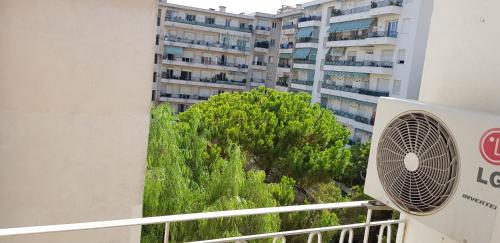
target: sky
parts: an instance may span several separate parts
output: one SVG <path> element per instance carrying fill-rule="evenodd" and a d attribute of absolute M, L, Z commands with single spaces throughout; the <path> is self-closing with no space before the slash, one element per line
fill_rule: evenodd
<path fill-rule="evenodd" d="M 278 9 L 283 5 L 295 6 L 295 4 L 307 2 L 307 0 L 167 0 L 167 3 L 172 3 L 207 9 L 210 8 L 218 9 L 218 6 L 227 6 L 227 12 L 233 13 L 237 13 L 246 12 L 244 13 L 261 12 L 275 14 Z"/>

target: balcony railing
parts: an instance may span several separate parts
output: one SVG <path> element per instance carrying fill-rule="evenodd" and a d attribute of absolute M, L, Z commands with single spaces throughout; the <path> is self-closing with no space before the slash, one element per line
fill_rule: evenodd
<path fill-rule="evenodd" d="M 333 17 L 347 15 L 365 12 L 371 11 L 369 10 L 382 7 L 393 6 L 397 6 L 401 7 L 402 5 L 402 0 L 384 0 L 382 1 L 375 1 L 373 2 L 369 5 L 343 10 L 337 9 L 332 10 L 332 15 Z"/>
<path fill-rule="evenodd" d="M 300 59 L 294 59 L 294 63 L 297 64 L 316 64 L 316 60 Z"/>
<path fill-rule="evenodd" d="M 283 25 L 282 27 L 282 31 L 283 30 L 293 29 L 297 27 L 297 25 L 295 24 L 286 24 L 288 25 Z"/>
<path fill-rule="evenodd" d="M 168 21 L 186 24 L 196 25 L 206 27 L 222 29 L 243 32 L 252 33 L 253 31 L 252 27 L 251 26 L 239 28 L 237 27 L 221 25 L 205 23 L 206 22 L 201 22 L 193 20 L 194 21 L 187 20 L 180 17 L 176 17 L 166 16 L 164 21 Z"/>
<path fill-rule="evenodd" d="M 342 35 L 337 33 L 333 34 L 330 34 L 327 39 L 329 41 L 336 41 L 357 40 L 361 40 L 369 38 L 377 38 L 386 37 L 397 38 L 398 34 L 397 32 L 393 31 L 379 31 L 375 32 L 369 32 L 365 34 L 356 34 Z"/>
<path fill-rule="evenodd" d="M 367 118 L 363 116 L 355 114 L 348 112 L 335 109 L 329 109 L 331 110 L 337 115 L 342 117 L 357 121 L 358 122 L 369 125 L 374 125 L 374 119 L 372 118 Z"/>
<path fill-rule="evenodd" d="M 404 227 L 406 222 L 404 219 L 396 220 L 392 220 L 372 221 L 372 216 L 375 211 L 390 211 L 390 209 L 374 202 L 362 201 L 359 202 L 347 202 L 326 204 L 291 206 L 270 208 L 248 209 L 215 212 L 211 212 L 141 218 L 106 221 L 56 225 L 13 228 L 0 229 L 0 240 L 4 237 L 14 238 L 25 235 L 42 234 L 59 234 L 63 232 L 106 229 L 136 226 L 157 225 L 164 225 L 165 227 L 163 242 L 168 243 L 170 237 L 169 232 L 169 228 L 172 223 L 185 222 L 190 222 L 202 220 L 210 220 L 239 217 L 276 214 L 325 210 L 360 209 L 366 209 L 366 221 L 360 223 L 314 228 L 302 229 L 289 231 L 242 236 L 205 240 L 202 242 L 244 242 L 252 240 L 256 240 L 271 239 L 275 242 L 285 242 L 285 237 L 299 235 L 308 235 L 308 242 L 310 243 L 317 237 L 317 242 L 321 242 L 321 237 L 324 232 L 340 232 L 340 242 L 344 243 L 346 238 L 351 242 L 354 236 L 355 229 L 363 229 L 363 242 L 374 242 L 370 238 L 371 229 L 378 229 L 378 234 L 376 237 L 380 243 L 385 237 L 389 243 L 392 239 L 392 226 L 397 227 Z"/>
<path fill-rule="evenodd" d="M 255 29 L 255 30 L 270 31 L 271 31 L 271 28 L 270 27 L 262 26 L 257 25 Z"/>
<path fill-rule="evenodd" d="M 215 66 L 231 67 L 241 69 L 248 69 L 248 65 L 244 64 L 232 63 L 217 61 L 206 59 L 198 60 L 190 58 L 172 58 L 164 57 L 164 60 L 168 62 L 169 61 L 176 61 L 185 63 L 190 64 L 188 63 L 195 64 L 199 64 Z"/>
<path fill-rule="evenodd" d="M 254 46 L 258 48 L 263 48 L 268 49 L 270 45 L 270 42 L 268 41 L 264 41 L 262 42 L 256 42 Z"/>
<path fill-rule="evenodd" d="M 284 87 L 288 87 L 289 85 L 289 77 L 282 77 L 277 80 L 279 81 L 276 81 L 276 85 L 279 86 Z"/>
<path fill-rule="evenodd" d="M 240 46 L 236 45 L 222 44 L 218 42 L 209 42 L 202 40 L 193 40 L 185 38 L 173 36 L 165 36 L 164 39 L 165 41 L 178 42 L 193 45 L 197 45 L 205 47 L 211 47 L 225 49 L 230 49 L 240 51 L 250 51 L 250 47 Z"/>
<path fill-rule="evenodd" d="M 252 83 L 258 83 L 263 84 L 267 81 L 266 80 L 262 79 L 255 79 L 251 78 L 250 81 Z"/>
<path fill-rule="evenodd" d="M 181 99 L 198 100 L 208 100 L 209 98 L 209 96 L 205 96 L 188 94 L 175 94 L 164 92 L 160 92 L 160 97 L 163 98 L 176 98 Z"/>
<path fill-rule="evenodd" d="M 252 64 L 253 65 L 266 67 L 267 65 L 268 64 L 262 61 L 253 61 Z"/>
<path fill-rule="evenodd" d="M 209 83 L 220 84 L 231 85 L 246 86 L 246 79 L 241 80 L 243 81 L 230 80 L 225 78 L 217 77 L 208 78 L 192 77 L 187 77 L 171 75 L 167 75 L 167 73 L 162 73 L 161 78 L 164 79 L 170 79 L 186 81 L 194 82 Z"/>
<path fill-rule="evenodd" d="M 322 88 L 347 92 L 354 93 L 371 96 L 378 97 L 387 97 L 389 96 L 389 92 L 385 91 L 379 91 L 361 88 L 352 87 L 351 85 L 338 85 L 326 83 L 322 83 Z"/>
<path fill-rule="evenodd" d="M 292 42 L 288 42 L 290 43 L 286 43 L 280 44 L 280 49 L 293 49 L 294 45 L 294 43 Z"/>
<path fill-rule="evenodd" d="M 389 61 L 370 61 L 372 60 L 358 61 L 341 60 L 337 61 L 325 61 L 325 65 L 342 66 L 346 66 L 365 67 L 376 67 L 389 68 L 393 68 L 393 62 Z"/>
<path fill-rule="evenodd" d="M 299 18 L 298 22 L 300 23 L 304 22 L 313 21 L 321 21 L 322 17 L 320 16 L 305 16 L 307 17 L 303 17 Z"/>
<path fill-rule="evenodd" d="M 291 68 L 291 64 L 286 63 L 286 64 L 283 63 L 279 63 L 278 66 L 280 68 Z"/>
<path fill-rule="evenodd" d="M 314 82 L 315 81 L 304 80 L 292 79 L 292 81 L 291 82 L 295 84 L 297 84 L 309 86 L 313 86 Z"/>
<path fill-rule="evenodd" d="M 310 37 L 302 37 L 297 39 L 297 43 L 318 43 L 319 39 L 318 41 L 318 38 Z"/>

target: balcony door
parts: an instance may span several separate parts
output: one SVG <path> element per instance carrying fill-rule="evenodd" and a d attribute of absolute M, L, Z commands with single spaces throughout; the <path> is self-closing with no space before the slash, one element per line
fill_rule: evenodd
<path fill-rule="evenodd" d="M 395 37 L 397 32 L 398 22 L 398 20 L 392 20 L 394 21 L 389 21 L 388 23 L 387 36 L 391 37 Z"/>
<path fill-rule="evenodd" d="M 192 73 L 190 72 L 185 71 L 181 71 L 181 75 L 180 79 L 183 80 L 190 81 L 191 79 L 191 77 Z"/>

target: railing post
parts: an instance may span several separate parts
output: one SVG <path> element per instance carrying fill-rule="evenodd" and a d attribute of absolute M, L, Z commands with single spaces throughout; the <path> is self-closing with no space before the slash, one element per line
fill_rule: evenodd
<path fill-rule="evenodd" d="M 317 243 L 321 243 L 322 241 L 322 237 L 321 232 L 312 232 L 311 234 L 310 232 L 308 239 L 308 243 L 312 243 L 312 242 L 314 238 L 314 236 L 317 236 Z"/>
<path fill-rule="evenodd" d="M 167 223 L 169 222 L 165 223 L 164 237 L 164 241 L 162 242 L 167 243 L 169 242 L 169 223 Z"/>
<path fill-rule="evenodd" d="M 378 238 L 378 243 L 382 243 L 384 234 L 384 229 L 387 229 L 387 238 L 386 242 L 389 243 L 391 242 L 391 236 L 392 234 L 391 225 L 382 225 L 380 228 Z"/>
<path fill-rule="evenodd" d="M 342 230 L 340 238 L 339 243 L 344 243 L 345 236 L 346 232 L 350 232 L 349 233 L 348 243 L 352 243 L 353 241 L 354 232 L 353 229 L 346 229 Z"/>
<path fill-rule="evenodd" d="M 369 236 L 370 232 L 370 227 L 372 214 L 373 210 L 369 208 L 367 212 L 366 224 L 365 229 L 363 243 L 368 243 Z"/>

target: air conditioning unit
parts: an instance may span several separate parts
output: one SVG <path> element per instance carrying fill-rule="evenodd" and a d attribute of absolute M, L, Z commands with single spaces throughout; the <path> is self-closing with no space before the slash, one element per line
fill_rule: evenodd
<path fill-rule="evenodd" d="M 500 117 L 491 115 L 435 105 L 389 98 L 381 98 L 378 103 L 377 118 L 375 123 L 365 188 L 365 193 L 414 219 L 459 242 L 478 243 L 499 243 L 500 221 L 498 214 L 500 203 Z"/>

